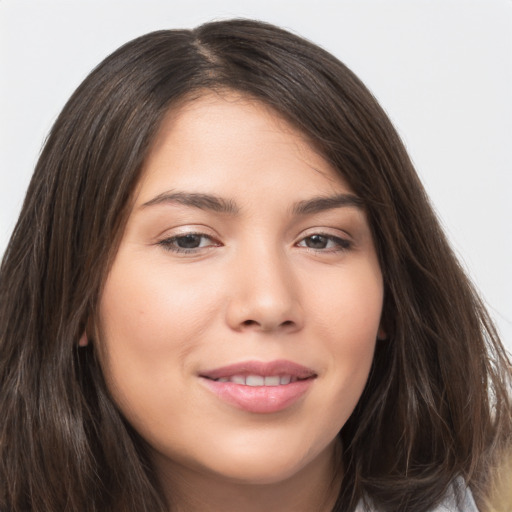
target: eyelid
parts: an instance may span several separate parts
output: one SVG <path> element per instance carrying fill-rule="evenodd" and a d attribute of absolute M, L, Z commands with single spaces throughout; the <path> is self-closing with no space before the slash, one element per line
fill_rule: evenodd
<path fill-rule="evenodd" d="M 354 243 L 351 237 L 345 231 L 341 235 L 339 229 L 336 229 L 337 233 L 335 234 L 331 231 L 325 228 L 311 228 L 300 234 L 300 238 L 295 242 L 295 245 L 317 253 L 335 253 L 347 251 L 353 248 Z M 337 248 L 315 248 L 299 245 L 307 239 L 314 236 L 321 236 L 337 244 Z"/>
<path fill-rule="evenodd" d="M 199 229 L 191 226 L 183 227 L 177 232 L 172 232 L 159 237 L 155 244 L 156 245 L 161 247 L 168 252 L 187 254 L 197 254 L 213 247 L 218 247 L 222 245 L 216 236 L 206 232 L 207 231 L 203 226 Z M 201 237 L 210 241 L 208 245 L 190 248 L 180 247 L 178 245 L 174 245 L 180 238 L 184 238 L 188 236 L 194 236 Z"/>
<path fill-rule="evenodd" d="M 187 254 L 198 254 L 215 247 L 219 247 L 223 245 L 219 240 L 218 236 L 209 233 L 210 229 L 205 226 L 194 226 L 189 225 L 177 227 L 160 236 L 154 244 L 169 252 Z M 349 250 L 353 248 L 354 243 L 351 237 L 348 233 L 337 228 L 309 228 L 301 233 L 294 245 L 316 253 L 337 253 Z M 201 245 L 197 247 L 180 247 L 176 244 L 178 240 L 189 236 L 196 236 L 210 241 L 205 245 Z M 307 239 L 315 236 L 320 236 L 335 244 L 335 247 L 316 248 L 302 245 Z"/>

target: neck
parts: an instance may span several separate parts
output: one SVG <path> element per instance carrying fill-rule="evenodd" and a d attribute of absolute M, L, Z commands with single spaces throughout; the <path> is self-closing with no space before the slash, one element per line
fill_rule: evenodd
<path fill-rule="evenodd" d="M 276 482 L 263 484 L 243 482 L 225 478 L 221 476 L 185 467 L 177 463 L 155 459 L 156 467 L 173 512 L 237 512 L 241 511 L 250 512 L 331 512 L 337 497 L 341 480 L 339 468 L 339 449 L 335 446 L 288 478 Z"/>

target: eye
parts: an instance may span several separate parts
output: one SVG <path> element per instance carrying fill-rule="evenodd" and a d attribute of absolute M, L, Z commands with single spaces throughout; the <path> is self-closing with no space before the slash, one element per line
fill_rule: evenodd
<path fill-rule="evenodd" d="M 301 240 L 297 245 L 300 247 L 305 247 L 317 251 L 336 252 L 350 249 L 352 244 L 349 240 L 336 236 L 324 234 L 312 234 Z"/>
<path fill-rule="evenodd" d="M 179 253 L 193 253 L 205 248 L 220 245 L 220 244 L 207 235 L 199 233 L 188 233 L 179 235 L 162 240 L 157 243 L 166 250 Z"/>

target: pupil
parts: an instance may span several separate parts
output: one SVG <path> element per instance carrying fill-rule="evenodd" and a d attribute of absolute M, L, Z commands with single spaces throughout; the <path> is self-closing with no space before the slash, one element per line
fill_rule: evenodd
<path fill-rule="evenodd" d="M 185 235 L 180 237 L 176 240 L 179 247 L 182 248 L 190 249 L 199 247 L 201 239 L 200 235 L 195 235 L 191 234 L 189 235 Z"/>
<path fill-rule="evenodd" d="M 307 239 L 306 244 L 309 248 L 313 248 L 318 249 L 325 248 L 327 243 L 327 238 L 323 236 L 319 235 L 313 235 Z"/>

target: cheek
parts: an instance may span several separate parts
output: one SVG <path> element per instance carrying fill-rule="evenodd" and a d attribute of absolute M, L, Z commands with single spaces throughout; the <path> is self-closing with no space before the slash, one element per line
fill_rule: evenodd
<path fill-rule="evenodd" d="M 328 293 L 323 294 L 318 291 L 318 300 L 316 306 L 318 312 L 316 316 L 317 322 L 315 329 L 320 334 L 319 339 L 324 340 L 326 366 L 326 375 L 333 376 L 330 380 L 333 402 L 333 410 L 337 410 L 341 416 L 336 422 L 343 425 L 358 401 L 366 383 L 372 362 L 380 323 L 383 299 L 383 287 L 381 275 L 377 265 L 359 267 L 352 267 L 350 272 L 330 282 L 340 283 L 329 286 Z"/>
<path fill-rule="evenodd" d="M 210 288 L 175 271 L 171 272 L 163 266 L 149 265 L 145 262 L 137 265 L 137 258 L 125 259 L 120 251 L 105 285 L 99 307 L 100 348 L 102 367 L 108 385 L 114 397 L 123 410 L 149 407 L 151 401 L 158 401 L 154 389 L 175 389 L 183 380 L 178 377 L 187 373 L 187 356 L 201 341 L 202 334 L 208 326 L 217 303 L 214 292 L 209 293 Z"/>
<path fill-rule="evenodd" d="M 187 333 L 201 328 L 203 322 L 215 305 L 215 295 L 210 286 L 205 286 L 200 279 L 192 279 L 180 272 L 162 265 L 151 265 L 144 261 L 137 263 L 137 259 L 132 257 L 130 261 L 126 261 L 120 253 L 105 285 L 100 306 L 100 322 L 107 344 L 112 346 L 122 342 L 124 348 L 142 348 L 156 350 L 168 348 L 170 343 L 174 344 L 186 340 L 189 344 L 191 340 Z"/>
<path fill-rule="evenodd" d="M 314 319 L 319 333 L 324 333 L 325 339 L 329 340 L 332 353 L 346 352 L 355 356 L 359 354 L 364 355 L 375 342 L 380 323 L 383 301 L 383 286 L 381 273 L 377 263 L 363 261 L 358 265 L 353 265 L 345 269 L 337 269 L 330 276 L 327 272 L 320 282 L 317 278 L 316 287 L 309 287 L 309 294 L 311 298 L 311 307 L 315 312 Z"/>

